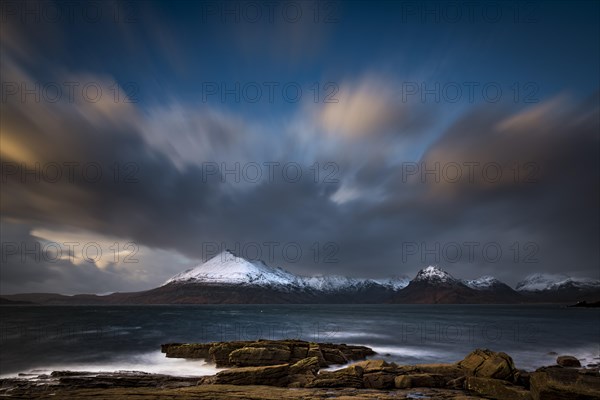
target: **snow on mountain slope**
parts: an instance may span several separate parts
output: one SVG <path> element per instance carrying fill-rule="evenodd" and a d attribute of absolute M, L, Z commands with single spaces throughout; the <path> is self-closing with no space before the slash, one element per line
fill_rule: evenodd
<path fill-rule="evenodd" d="M 503 283 L 494 277 L 490 276 L 483 276 L 479 278 L 474 280 L 464 280 L 463 283 L 467 286 L 473 289 L 479 290 L 483 290 L 490 289 L 497 285 L 501 284 Z"/>
<path fill-rule="evenodd" d="M 261 261 L 257 261 L 251 262 L 232 253 L 226 250 L 202 264 L 172 277 L 165 284 L 176 282 L 199 283 L 245 284 L 250 284 L 262 286 L 282 285 L 285 286 L 297 286 L 298 284 L 296 276 L 280 268 L 270 268 Z"/>
<path fill-rule="evenodd" d="M 394 277 L 387 279 L 373 279 L 369 280 L 369 281 L 393 290 L 398 290 L 402 289 L 407 286 L 410 282 L 410 278 L 407 276 L 400 276 L 398 277 Z"/>
<path fill-rule="evenodd" d="M 457 281 L 453 276 L 439 268 L 435 266 L 428 266 L 418 272 L 416 276 L 413 280 L 413 282 L 418 282 L 441 283 L 453 283 Z"/>
<path fill-rule="evenodd" d="M 319 276 L 305 277 L 301 278 L 301 282 L 306 286 L 316 290 L 325 291 L 332 291 L 345 289 L 359 286 L 363 281 L 358 279 L 349 278 L 341 276 L 331 275 L 333 276 Z"/>
<path fill-rule="evenodd" d="M 280 268 L 269 267 L 261 261 L 249 261 L 226 250 L 202 264 L 176 275 L 168 280 L 164 285 L 172 283 L 195 283 L 249 285 L 277 287 L 284 287 L 288 289 L 310 289 L 327 292 L 361 288 L 368 285 L 379 285 L 391 290 L 399 290 L 408 285 L 408 277 L 400 277 L 380 280 L 351 278 L 333 275 L 329 276 L 314 276 L 310 277 L 298 276 Z"/>
<path fill-rule="evenodd" d="M 516 291 L 536 291 L 557 290 L 561 288 L 572 287 L 580 289 L 591 289 L 596 288 L 600 289 L 600 281 L 588 278 L 573 278 L 563 274 L 546 274 L 539 273 L 530 275 L 516 285 Z"/>

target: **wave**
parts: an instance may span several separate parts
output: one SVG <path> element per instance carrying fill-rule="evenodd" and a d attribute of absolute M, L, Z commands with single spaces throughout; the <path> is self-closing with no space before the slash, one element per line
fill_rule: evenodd
<path fill-rule="evenodd" d="M 19 373 L 40 375 L 41 374 L 48 374 L 54 371 L 62 371 L 66 370 L 73 371 L 106 372 L 133 371 L 187 377 L 196 377 L 215 374 L 222 369 L 216 368 L 213 364 L 209 364 L 202 360 L 192 360 L 176 358 L 166 358 L 164 354 L 159 351 L 154 352 L 145 353 L 120 357 L 109 360 L 97 362 L 69 363 L 60 363 L 45 365 L 39 365 L 29 370 L 0 375 L 1 378 L 17 377 Z"/>

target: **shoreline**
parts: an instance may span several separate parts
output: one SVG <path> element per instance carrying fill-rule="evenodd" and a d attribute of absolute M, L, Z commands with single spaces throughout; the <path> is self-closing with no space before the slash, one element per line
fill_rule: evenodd
<path fill-rule="evenodd" d="M 562 397 L 548 397 L 559 392 L 575 398 L 600 399 L 600 362 L 584 366 L 573 356 L 558 356 L 557 364 L 528 371 L 517 368 L 509 354 L 483 349 L 476 349 L 457 362 L 449 363 L 400 365 L 385 360 L 385 355 L 375 353 L 370 347 L 329 343 L 304 342 L 300 340 L 248 341 L 197 343 L 173 343 L 161 345 L 161 350 L 167 359 L 203 360 L 220 369 L 214 375 L 179 376 L 131 371 L 102 372 L 98 371 L 55 371 L 51 373 L 0 379 L 0 396 L 22 398 L 78 398 L 117 399 L 126 396 L 133 398 L 205 399 L 291 399 L 295 398 L 322 399 L 335 397 L 370 399 L 424 398 L 439 399 L 472 399 L 489 398 L 501 400 L 534 400 L 557 399 Z"/>

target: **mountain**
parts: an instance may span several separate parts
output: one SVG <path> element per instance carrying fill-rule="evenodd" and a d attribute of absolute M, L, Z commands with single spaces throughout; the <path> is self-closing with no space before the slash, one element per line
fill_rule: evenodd
<path fill-rule="evenodd" d="M 600 280 L 585 278 L 575 278 L 562 274 L 547 274 L 537 273 L 528 276 L 516 285 L 516 290 L 525 297 L 531 301 L 544 302 L 566 302 L 589 301 L 596 301 L 600 299 Z"/>
<path fill-rule="evenodd" d="M 133 303 L 151 304 L 164 303 L 187 303 L 198 304 L 227 303 L 234 304 L 245 303 L 249 304 L 278 303 L 381 303 L 408 284 L 408 277 L 399 277 L 379 280 L 350 278 L 341 276 L 318 276 L 306 277 L 293 274 L 281 268 L 268 266 L 263 261 L 250 261 L 238 256 L 230 250 L 226 250 L 202 264 L 176 275 L 165 282 L 161 287 L 144 292 L 133 294 L 125 301 Z"/>
<path fill-rule="evenodd" d="M 596 280 L 576 278 L 560 275 L 536 274 L 528 277 L 517 285 L 516 291 L 494 277 L 486 276 L 472 280 L 460 280 L 437 266 L 429 266 L 420 270 L 412 280 L 405 276 L 382 279 L 360 279 L 334 275 L 309 277 L 297 275 L 278 267 L 272 267 L 259 260 L 253 262 L 227 250 L 199 265 L 178 274 L 169 279 L 161 286 L 147 291 L 98 295 L 81 294 L 71 296 L 48 293 L 35 293 L 11 295 L 3 295 L 0 304 L 15 304 L 9 302 L 30 302 L 40 305 L 87 304 L 91 305 L 110 304 L 317 304 L 373 304 L 386 303 L 427 304 L 464 304 L 552 302 L 557 303 L 574 303 L 578 301 L 596 301 L 600 299 L 600 282 Z"/>
<path fill-rule="evenodd" d="M 262 261 L 251 262 L 234 254 L 233 252 L 226 250 L 202 264 L 196 267 L 183 272 L 173 277 L 166 282 L 165 285 L 182 283 L 189 284 L 205 284 L 254 285 L 264 287 L 279 287 L 288 289 L 302 287 L 302 282 L 294 275 L 280 268 L 273 268 L 268 266 Z"/>
<path fill-rule="evenodd" d="M 461 281 L 442 269 L 434 266 L 428 266 L 418 272 L 415 278 L 403 289 L 393 296 L 391 302 L 396 303 L 445 304 L 511 303 L 519 302 L 519 295 L 507 285 L 492 277 L 487 276 L 471 281 Z"/>

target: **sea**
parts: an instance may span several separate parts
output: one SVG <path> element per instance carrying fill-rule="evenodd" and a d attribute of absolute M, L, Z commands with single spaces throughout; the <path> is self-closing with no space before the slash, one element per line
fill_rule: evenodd
<path fill-rule="evenodd" d="M 181 376 L 198 376 L 214 374 L 218 371 L 213 365 L 202 360 L 168 359 L 160 351 L 160 344 L 199 342 L 269 339 L 298 339 L 316 342 L 344 343 L 369 346 L 379 353 L 372 358 L 382 358 L 402 364 L 452 362 L 460 360 L 477 347 L 509 353 L 518 368 L 530 370 L 555 363 L 557 355 L 569 354 L 579 358 L 583 365 L 600 362 L 600 309 L 569 308 L 559 305 L 155 305 L 151 306 L 0 306 L 0 376 L 7 377 L 39 375 L 57 370 L 88 371 L 140 371 Z"/>

